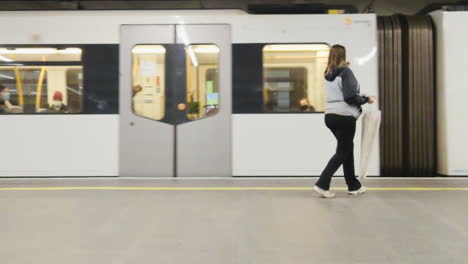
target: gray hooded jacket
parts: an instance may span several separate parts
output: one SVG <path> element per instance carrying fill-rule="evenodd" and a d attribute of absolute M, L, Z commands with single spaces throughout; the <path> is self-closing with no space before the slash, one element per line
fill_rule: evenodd
<path fill-rule="evenodd" d="M 338 67 L 333 69 L 330 73 L 325 75 L 326 105 L 325 114 L 337 114 L 349 116 L 354 116 L 357 120 L 362 112 L 361 104 L 362 105 L 368 102 L 368 97 L 360 94 L 360 88 L 358 83 L 351 70 L 346 67 Z"/>

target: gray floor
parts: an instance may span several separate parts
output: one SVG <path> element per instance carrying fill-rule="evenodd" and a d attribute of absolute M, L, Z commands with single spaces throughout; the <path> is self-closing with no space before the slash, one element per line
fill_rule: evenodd
<path fill-rule="evenodd" d="M 0 264 L 34 263 L 59 264 L 147 263 L 253 264 L 368 263 L 468 263 L 468 191 L 415 191 L 407 190 L 395 191 L 378 189 L 357 197 L 347 196 L 344 190 L 337 190 L 338 197 L 334 199 L 321 199 L 309 190 L 101 190 L 0 190 Z M 316 179 L 263 179 L 193 180 L 72 179 L 0 179 L 0 188 L 31 187 L 87 186 L 210 187 L 311 187 Z M 366 186 L 379 188 L 406 187 L 468 187 L 468 178 L 460 179 L 416 179 L 412 180 L 390 179 L 367 179 Z M 343 179 L 334 179 L 334 187 L 344 187 Z"/>

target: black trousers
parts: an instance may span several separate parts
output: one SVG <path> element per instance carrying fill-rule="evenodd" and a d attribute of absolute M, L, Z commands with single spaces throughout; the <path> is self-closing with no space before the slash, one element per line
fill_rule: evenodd
<path fill-rule="evenodd" d="M 316 184 L 320 189 L 329 190 L 332 177 L 341 165 L 343 165 L 344 175 L 349 191 L 354 191 L 359 189 L 362 186 L 356 177 L 354 165 L 354 143 L 353 143 L 356 127 L 356 119 L 351 116 L 344 116 L 333 114 L 325 114 L 325 123 L 334 135 L 337 140 L 337 145 L 336 152 L 330 160 L 325 168 Z"/>

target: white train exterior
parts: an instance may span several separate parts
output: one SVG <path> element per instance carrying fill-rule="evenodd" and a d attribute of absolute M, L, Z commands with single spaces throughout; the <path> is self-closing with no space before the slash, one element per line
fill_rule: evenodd
<path fill-rule="evenodd" d="M 121 27 L 137 25 L 227 25 L 231 45 L 250 43 L 263 44 L 341 44 L 346 46 L 351 67 L 361 85 L 361 93 L 378 96 L 378 71 L 376 14 L 312 15 L 250 15 L 242 11 L 224 10 L 209 11 L 195 10 L 191 11 L 79 11 L 1 12 L 0 45 L 36 47 L 51 45 L 106 44 L 121 44 Z M 0 177 L 55 176 L 121 176 L 120 169 L 122 147 L 119 138 L 121 127 L 119 113 L 111 114 L 98 114 L 44 115 L 38 114 L 0 115 L 2 127 L 4 153 L 0 170 Z M 324 112 L 307 114 L 295 113 L 282 114 L 274 113 L 232 113 L 230 121 L 231 125 L 229 138 L 224 138 L 229 145 L 229 174 L 220 176 L 318 176 L 335 150 L 335 140 L 324 124 Z M 369 175 L 379 176 L 379 146 L 378 141 L 372 153 Z M 356 168 L 359 161 L 361 129 L 359 120 L 355 140 L 355 156 Z M 445 74 L 454 74 L 456 67 Z M 131 73 L 120 71 L 121 76 Z M 121 87 L 120 91 L 132 87 Z M 199 149 L 200 155 L 203 155 L 203 149 Z"/>

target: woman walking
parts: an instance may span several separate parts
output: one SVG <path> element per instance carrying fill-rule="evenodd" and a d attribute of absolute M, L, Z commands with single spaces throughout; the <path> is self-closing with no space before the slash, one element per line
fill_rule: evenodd
<path fill-rule="evenodd" d="M 329 190 L 332 177 L 341 165 L 343 166 L 345 180 L 348 187 L 348 194 L 354 195 L 366 192 L 366 189 L 358 180 L 355 175 L 354 164 L 354 143 L 353 143 L 356 127 L 356 121 L 362 112 L 361 105 L 368 103 L 372 104 L 375 100 L 374 96 L 369 97 L 359 94 L 359 85 L 352 71 L 347 67 L 345 47 L 339 45 L 333 45 L 329 54 L 328 64 L 325 73 L 325 87 L 327 96 L 327 100 L 325 114 L 325 124 L 331 131 L 337 140 L 337 147 L 336 152 L 327 164 L 315 186 L 314 190 L 326 198 L 332 198 L 336 195 Z"/>

